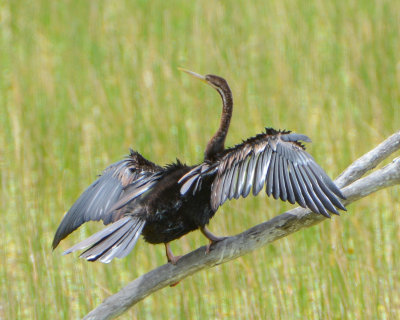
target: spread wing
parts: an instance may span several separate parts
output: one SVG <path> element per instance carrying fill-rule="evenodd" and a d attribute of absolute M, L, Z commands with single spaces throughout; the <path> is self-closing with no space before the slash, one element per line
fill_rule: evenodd
<path fill-rule="evenodd" d="M 96 221 L 103 220 L 104 224 L 108 224 L 122 217 L 118 215 L 114 215 L 110 209 L 122 198 L 132 200 L 139 196 L 151 188 L 159 179 L 161 175 L 162 168 L 147 160 L 138 153 L 131 150 L 130 155 L 125 159 L 115 163 L 106 168 L 101 176 L 86 189 L 65 215 L 56 232 L 52 246 L 56 248 L 59 242 L 85 222 L 92 220 Z"/>
<path fill-rule="evenodd" d="M 206 176 L 215 175 L 212 185 L 211 206 L 214 211 L 227 200 L 234 198 L 247 197 L 251 189 L 254 195 L 258 194 L 265 185 L 267 195 L 284 201 L 288 201 L 293 204 L 297 202 L 301 207 L 307 207 L 313 211 L 329 217 L 329 212 L 338 214 L 337 208 L 346 210 L 338 198 L 345 199 L 340 191 L 319 165 L 315 161 L 311 155 L 306 152 L 304 147 L 299 141 L 312 142 L 307 136 L 286 131 L 277 131 L 268 127 L 265 133 L 256 136 L 230 149 L 218 160 L 212 163 L 205 162 L 194 168 L 180 180 L 182 194 L 189 192 L 195 193 L 201 188 L 201 184 Z"/>

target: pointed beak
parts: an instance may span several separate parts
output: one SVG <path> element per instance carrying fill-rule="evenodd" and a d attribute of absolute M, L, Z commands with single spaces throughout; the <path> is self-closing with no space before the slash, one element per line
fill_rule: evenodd
<path fill-rule="evenodd" d="M 181 71 L 182 71 L 194 77 L 195 78 L 200 80 L 206 83 L 208 83 L 205 77 L 206 76 L 201 75 L 189 70 L 182 68 L 179 67 L 178 69 Z"/>

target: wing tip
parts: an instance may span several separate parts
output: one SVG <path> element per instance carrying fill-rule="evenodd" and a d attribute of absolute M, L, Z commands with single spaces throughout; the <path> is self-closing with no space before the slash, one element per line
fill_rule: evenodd
<path fill-rule="evenodd" d="M 331 215 L 329 213 L 325 212 L 320 212 L 321 215 L 329 219 L 331 219 Z"/>
<path fill-rule="evenodd" d="M 64 227 L 63 224 L 64 218 L 57 230 L 52 242 L 51 246 L 53 251 L 55 250 L 61 241 L 74 231 L 73 229 L 71 232 L 66 232 Z"/>
<path fill-rule="evenodd" d="M 347 200 L 347 199 L 343 194 L 339 188 L 339 192 L 338 196 L 343 200 Z"/>
<path fill-rule="evenodd" d="M 54 238 L 51 246 L 53 252 L 55 250 L 60 242 L 61 241 L 57 239 L 56 241 L 56 238 Z"/>

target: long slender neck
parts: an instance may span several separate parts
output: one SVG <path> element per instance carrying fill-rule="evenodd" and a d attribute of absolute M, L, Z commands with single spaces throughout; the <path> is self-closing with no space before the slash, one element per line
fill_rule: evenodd
<path fill-rule="evenodd" d="M 225 139 L 227 135 L 232 115 L 233 107 L 233 100 L 232 93 L 228 85 L 216 88 L 220 95 L 222 99 L 223 106 L 219 129 L 209 141 L 206 148 L 204 158 L 206 160 L 214 160 L 217 154 L 218 154 L 225 150 Z"/>

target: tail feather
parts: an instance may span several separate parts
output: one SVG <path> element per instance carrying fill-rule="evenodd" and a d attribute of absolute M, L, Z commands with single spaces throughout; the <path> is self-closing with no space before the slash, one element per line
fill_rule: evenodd
<path fill-rule="evenodd" d="M 114 232 L 120 228 L 125 224 L 128 217 L 125 217 L 112 224 L 112 225 L 98 232 L 86 239 L 77 244 L 63 252 L 63 256 L 64 255 L 71 253 L 75 251 L 84 249 L 93 244 L 96 243 L 102 239 L 107 237 L 110 234 Z"/>
<path fill-rule="evenodd" d="M 114 257 L 122 258 L 126 256 L 134 247 L 142 231 L 145 224 L 145 221 L 136 217 L 130 216 L 126 216 L 111 225 L 79 243 L 64 252 L 65 255 L 78 250 L 84 249 L 91 246 L 79 256 L 89 261 L 94 261 L 98 260 L 104 263 L 109 263 Z"/>
<path fill-rule="evenodd" d="M 135 232 L 137 233 L 132 232 L 130 237 L 131 238 L 126 240 L 127 245 L 125 247 L 121 245 L 115 252 L 115 254 L 114 256 L 118 258 L 122 258 L 126 256 L 133 248 L 138 240 L 141 232 Z M 142 229 L 144 227 L 143 225 Z"/>
<path fill-rule="evenodd" d="M 122 227 L 93 244 L 92 246 L 81 254 L 80 257 L 86 259 L 90 261 L 94 261 L 100 258 L 100 257 L 104 257 L 107 253 L 117 246 L 119 242 L 125 238 L 131 231 L 131 227 L 129 223 L 125 223 Z"/>
<path fill-rule="evenodd" d="M 125 248 L 129 243 L 132 239 L 135 234 L 140 235 L 140 232 L 137 233 L 137 225 L 133 227 L 128 224 L 128 228 L 122 228 L 117 231 L 112 235 L 110 235 L 110 238 L 105 239 L 100 242 L 95 244 L 80 255 L 81 258 L 85 258 L 89 261 L 94 261 L 98 260 L 104 263 L 108 263 L 114 258 L 121 248 Z M 126 252 L 126 256 L 127 254 L 130 252 Z M 137 243 L 135 241 L 134 245 Z"/>
<path fill-rule="evenodd" d="M 140 232 L 136 232 L 136 229 L 132 229 L 127 232 L 125 236 L 124 236 L 112 247 L 111 247 L 104 252 L 99 260 L 100 261 L 104 263 L 108 263 L 109 262 L 114 258 L 122 258 L 124 257 L 132 250 L 136 243 L 140 235 Z"/>

